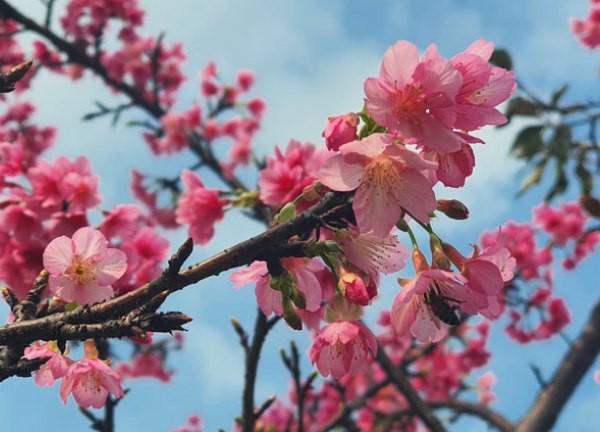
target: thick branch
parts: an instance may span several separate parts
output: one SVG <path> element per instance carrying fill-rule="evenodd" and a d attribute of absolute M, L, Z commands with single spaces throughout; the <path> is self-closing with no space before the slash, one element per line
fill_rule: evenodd
<path fill-rule="evenodd" d="M 553 426 L 562 410 L 585 374 L 594 362 L 600 351 L 600 300 L 595 306 L 584 329 L 576 340 L 572 343 L 571 347 L 551 379 L 545 387 L 539 394 L 531 409 L 519 423 L 516 432 L 542 432 L 550 430 Z"/>
<path fill-rule="evenodd" d="M 273 227 L 261 234 L 240 243 L 214 256 L 179 273 L 167 270 L 158 278 L 143 286 L 124 295 L 105 302 L 89 306 L 82 306 L 72 311 L 55 314 L 41 318 L 10 324 L 0 328 L 0 346 L 16 343 L 25 344 L 38 340 L 53 340 L 55 336 L 55 326 L 58 321 L 67 324 L 84 324 L 102 323 L 107 320 L 121 317 L 138 308 L 143 306 L 163 291 L 171 293 L 227 270 L 251 263 L 256 260 L 268 258 L 270 251 L 279 249 L 290 237 L 310 232 L 325 213 L 333 207 L 346 203 L 348 198 L 347 194 L 335 194 L 331 193 L 322 198 L 321 202 L 287 222 Z M 181 248 L 189 248 L 188 242 Z"/>

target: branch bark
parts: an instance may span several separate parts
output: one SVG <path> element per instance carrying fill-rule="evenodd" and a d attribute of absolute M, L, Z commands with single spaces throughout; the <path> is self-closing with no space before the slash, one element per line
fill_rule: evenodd
<path fill-rule="evenodd" d="M 543 432 L 551 430 L 562 410 L 568 401 L 586 372 L 593 364 L 600 351 L 600 300 L 595 306 L 583 330 L 577 339 L 572 343 L 571 347 L 545 388 L 540 391 L 536 400 L 528 412 L 519 422 L 516 429 L 517 432 Z"/>

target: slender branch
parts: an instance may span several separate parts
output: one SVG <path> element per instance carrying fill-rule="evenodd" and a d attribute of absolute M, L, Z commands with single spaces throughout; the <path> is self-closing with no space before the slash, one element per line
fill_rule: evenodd
<path fill-rule="evenodd" d="M 585 374 L 594 362 L 600 351 L 600 300 L 595 306 L 582 332 L 574 342 L 547 385 L 540 392 L 536 400 L 526 415 L 522 418 L 517 426 L 516 432 L 541 432 L 551 430 L 562 410 Z"/>
<path fill-rule="evenodd" d="M 430 430 L 434 432 L 443 432 L 446 430 L 437 417 L 436 417 L 431 409 L 421 398 L 401 369 L 392 362 L 383 349 L 379 349 L 377 355 L 377 361 L 388 376 L 391 381 L 406 398 L 410 407 Z"/>
<path fill-rule="evenodd" d="M 464 413 L 475 416 L 483 420 L 492 426 L 503 432 L 510 432 L 514 431 L 514 425 L 503 416 L 497 412 L 484 405 L 463 400 L 453 398 L 448 400 L 427 402 L 428 405 L 433 409 L 450 409 L 460 414 Z"/>
<path fill-rule="evenodd" d="M 257 418 L 257 414 L 254 409 L 254 391 L 255 387 L 257 370 L 262 346 L 266 338 L 269 328 L 266 316 L 259 309 L 257 315 L 252 343 L 246 356 L 245 373 L 245 383 L 242 398 L 242 418 L 243 432 L 253 432 L 255 429 L 255 422 Z"/>

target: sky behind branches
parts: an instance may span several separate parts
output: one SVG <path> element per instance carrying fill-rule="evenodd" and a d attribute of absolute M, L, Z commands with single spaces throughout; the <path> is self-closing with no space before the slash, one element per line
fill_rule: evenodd
<path fill-rule="evenodd" d="M 399 39 L 408 39 L 422 50 L 436 42 L 442 55 L 449 58 L 482 37 L 511 50 L 518 79 L 543 96 L 567 81 L 574 83 L 568 98 L 581 100 L 600 93 L 598 77 L 599 55 L 580 46 L 569 32 L 567 18 L 587 15 L 587 0 L 547 0 L 484 2 L 477 0 L 440 0 L 432 3 L 410 0 L 371 2 L 319 0 L 245 2 L 240 0 L 178 1 L 141 0 L 146 13 L 146 35 L 156 35 L 164 30 L 167 43 L 182 41 L 188 58 L 184 70 L 190 78 L 180 93 L 177 109 L 184 109 L 199 99 L 197 75 L 208 60 L 216 60 L 223 80 L 233 80 L 238 69 L 253 69 L 258 81 L 251 95 L 264 97 L 268 105 L 261 132 L 255 136 L 254 149 L 258 155 L 269 155 L 276 144 L 284 148 L 291 138 L 322 145 L 321 133 L 329 116 L 362 109 L 363 80 L 377 74 L 385 50 Z M 164 306 L 164 310 L 180 309 L 192 317 L 184 353 L 175 353 L 168 362 L 177 372 L 169 386 L 145 379 L 131 383 L 131 392 L 117 408 L 117 431 L 167 431 L 183 424 L 188 414 L 201 413 L 208 431 L 232 428 L 232 418 L 240 413 L 244 356 L 228 320 L 234 315 L 248 331 L 253 327 L 255 301 L 252 287 L 233 292 L 226 274 L 175 294 Z M 24 97 L 38 105 L 37 122 L 59 126 L 57 145 L 46 157 L 87 155 L 100 178 L 105 209 L 132 200 L 129 190 L 130 168 L 171 176 L 193 163 L 188 153 L 158 159 L 151 156 L 137 129 L 125 127 L 125 121 L 112 128 L 108 118 L 82 124 L 81 117 L 94 109 L 94 100 L 116 105 L 111 92 L 89 76 L 77 84 L 49 74 L 42 74 Z M 467 222 L 440 223 L 439 233 L 466 250 L 468 243 L 476 241 L 482 229 L 494 229 L 508 219 L 529 220 L 530 206 L 540 200 L 541 192 L 535 191 L 517 201 L 513 195 L 524 174 L 520 165 L 507 157 L 512 135 L 524 124 L 516 122 L 505 128 L 480 132 L 487 145 L 477 147 L 477 166 L 465 189 L 441 193 L 440 197 L 458 197 L 467 204 L 473 217 Z M 491 369 L 498 375 L 496 408 L 515 421 L 529 405 L 538 386 L 528 364 L 535 363 L 548 378 L 567 347 L 561 339 L 524 348 L 506 340 L 499 325 L 494 328 L 491 348 L 498 356 L 474 378 Z M 2 384 L 0 395 L 0 431 L 35 430 L 82 431 L 88 427 L 87 420 L 78 413 L 73 400 L 64 408 L 58 397 L 58 387 L 37 389 L 31 380 L 13 378 Z M 305 350 L 309 337 L 279 324 L 267 340 L 259 374 L 258 403 L 274 393 L 286 399 L 288 377 L 276 352 L 292 338 Z M 557 272 L 557 289 L 578 312 L 566 333 L 576 337 L 598 292 L 588 281 L 599 263 L 595 255 L 574 275 Z M 600 404 L 600 390 L 588 375 L 563 415 L 556 430 L 588 430 Z M 194 263 L 261 230 L 261 226 L 247 222 L 240 215 L 230 214 L 219 227 L 212 243 L 193 252 Z M 12 3 L 37 18 L 43 15 L 42 2 L 27 0 Z M 390 305 L 398 286 L 391 279 L 383 285 L 379 305 Z M 174 249 L 184 239 L 186 232 L 168 233 Z M 453 430 L 482 430 L 482 425 L 468 422 Z M 144 119 L 143 113 L 126 112 L 123 120 Z M 58 0 L 55 10 L 60 17 L 65 1 Z M 372 311 L 367 318 L 373 321 L 377 315 Z"/>

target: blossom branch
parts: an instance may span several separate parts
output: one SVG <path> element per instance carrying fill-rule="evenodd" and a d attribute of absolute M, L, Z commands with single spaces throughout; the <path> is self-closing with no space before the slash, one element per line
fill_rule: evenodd
<path fill-rule="evenodd" d="M 546 386 L 542 389 L 533 405 L 525 416 L 521 419 L 516 428 L 516 432 L 525 432 L 546 431 L 552 428 L 562 410 L 587 371 L 591 367 L 600 351 L 600 302 L 598 302 L 591 313 L 587 323 L 579 336 L 572 344 L 570 349 Z"/>

